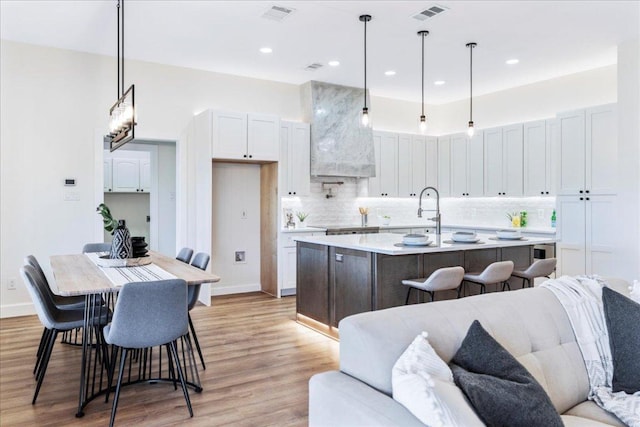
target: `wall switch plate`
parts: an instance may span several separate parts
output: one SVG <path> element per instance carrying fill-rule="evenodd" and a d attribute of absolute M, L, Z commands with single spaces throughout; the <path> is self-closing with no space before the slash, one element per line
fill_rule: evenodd
<path fill-rule="evenodd" d="M 235 251 L 235 263 L 246 263 L 246 258 L 245 251 Z"/>
<path fill-rule="evenodd" d="M 16 278 L 9 278 L 8 281 L 7 286 L 7 290 L 16 290 Z"/>
<path fill-rule="evenodd" d="M 66 201 L 79 201 L 80 199 L 80 193 L 76 191 L 65 191 L 63 196 L 63 200 Z"/>

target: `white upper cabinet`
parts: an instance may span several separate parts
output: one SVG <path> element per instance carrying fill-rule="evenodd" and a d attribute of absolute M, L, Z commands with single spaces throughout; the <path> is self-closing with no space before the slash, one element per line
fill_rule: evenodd
<path fill-rule="evenodd" d="M 552 188 L 551 157 L 554 120 L 540 120 L 538 121 L 524 123 L 523 135 L 524 143 L 524 169 L 523 173 L 524 183 L 524 196 L 539 196 L 554 195 Z"/>
<path fill-rule="evenodd" d="M 437 138 L 437 155 L 438 159 L 437 164 L 437 169 L 438 183 L 437 187 L 440 197 L 449 197 L 451 194 L 451 136 L 443 136 Z"/>
<path fill-rule="evenodd" d="M 426 173 L 427 169 L 426 156 L 427 146 L 426 137 L 417 135 L 404 134 L 400 134 L 398 138 L 398 195 L 401 197 L 416 197 L 426 184 Z"/>
<path fill-rule="evenodd" d="M 394 133 L 378 131 L 374 131 L 373 134 L 376 165 L 376 176 L 369 179 L 369 188 L 368 195 L 371 197 L 394 197 L 398 195 L 398 135 Z"/>
<path fill-rule="evenodd" d="M 426 182 L 426 186 L 438 187 L 438 141 L 436 137 L 426 137 L 426 158 L 425 162 L 426 168 L 426 176 L 425 174 Z"/>
<path fill-rule="evenodd" d="M 113 192 L 139 192 L 140 186 L 139 163 L 139 159 L 127 158 L 112 158 L 112 166 Z"/>
<path fill-rule="evenodd" d="M 270 115 L 212 111 L 211 132 L 212 138 L 212 158 L 217 159 L 257 161 L 277 161 L 279 156 L 280 119 L 276 116 Z"/>
<path fill-rule="evenodd" d="M 558 174 L 558 195 L 593 194 L 616 194 L 615 185 L 617 169 L 617 129 L 615 105 L 611 104 L 582 110 L 558 114 L 558 147 L 557 151 L 559 159 Z"/>
<path fill-rule="evenodd" d="M 103 159 L 104 169 L 104 192 L 147 192 L 151 191 L 151 164 L 149 152 L 120 150 L 114 154 L 105 150 Z"/>
<path fill-rule="evenodd" d="M 306 123 L 298 123 L 282 121 L 280 135 L 280 148 L 279 175 L 281 178 L 280 187 L 282 196 L 308 196 L 310 192 L 310 125 Z"/>
<path fill-rule="evenodd" d="M 483 131 L 478 131 L 470 140 L 466 134 L 460 134 L 452 135 L 450 144 L 451 154 L 451 195 L 455 197 L 479 196 L 483 196 Z"/>
<path fill-rule="evenodd" d="M 484 130 L 484 196 L 522 196 L 523 192 L 523 124 L 518 124 L 497 128 Z"/>
<path fill-rule="evenodd" d="M 140 191 L 145 192 L 149 192 L 151 189 L 151 163 L 150 159 L 140 159 L 139 164 L 139 173 L 140 179 L 139 181 Z"/>

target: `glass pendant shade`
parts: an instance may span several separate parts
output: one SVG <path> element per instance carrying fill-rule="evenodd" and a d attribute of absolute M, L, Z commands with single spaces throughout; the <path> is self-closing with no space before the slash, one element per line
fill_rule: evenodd
<path fill-rule="evenodd" d="M 361 114 L 361 125 L 366 128 L 369 127 L 370 127 L 371 123 L 370 118 L 368 111 L 368 108 L 364 107 Z"/>
<path fill-rule="evenodd" d="M 473 121 L 469 121 L 467 133 L 469 137 L 473 137 L 475 131 L 474 129 L 474 125 Z"/>
<path fill-rule="evenodd" d="M 418 127 L 420 134 L 425 134 L 427 130 L 428 127 L 425 115 L 421 115 L 419 119 L 418 126 Z"/>

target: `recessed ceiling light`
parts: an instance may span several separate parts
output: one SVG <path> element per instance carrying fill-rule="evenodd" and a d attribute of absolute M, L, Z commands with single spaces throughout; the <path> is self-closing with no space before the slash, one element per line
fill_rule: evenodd
<path fill-rule="evenodd" d="M 438 81 L 434 81 L 434 85 L 444 85 L 445 83 L 445 81 L 443 80 L 436 80 Z"/>
<path fill-rule="evenodd" d="M 388 70 L 387 72 L 386 70 L 384 74 L 387 76 L 392 76 L 396 75 L 396 71 L 392 70 Z"/>
<path fill-rule="evenodd" d="M 262 53 L 269 54 L 267 53 L 272 53 L 272 48 L 268 47 L 262 47 L 261 49 L 260 47 L 260 52 Z"/>
<path fill-rule="evenodd" d="M 519 63 L 519 60 L 514 58 L 512 59 L 510 59 L 506 61 L 506 64 L 509 65 L 514 65 Z"/>
<path fill-rule="evenodd" d="M 340 62 L 336 60 L 332 60 L 328 62 L 328 65 L 334 67 L 339 66 L 340 64 Z"/>

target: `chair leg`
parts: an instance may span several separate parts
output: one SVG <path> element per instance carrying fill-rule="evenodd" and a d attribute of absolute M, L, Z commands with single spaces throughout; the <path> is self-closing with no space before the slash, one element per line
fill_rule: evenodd
<path fill-rule="evenodd" d="M 430 302 L 433 302 L 434 300 L 434 292 L 432 291 L 427 291 L 428 295 L 429 293 L 430 298 Z"/>
<path fill-rule="evenodd" d="M 206 368 L 202 352 L 192 320 L 190 314 L 188 314 L 189 325 L 195 344 L 203 369 L 204 370 L 206 370 Z"/>
<path fill-rule="evenodd" d="M 462 296 L 461 295 L 463 284 L 464 282 L 463 282 L 458 286 L 457 291 L 457 297 L 458 299 Z"/>
<path fill-rule="evenodd" d="M 50 335 L 48 344 L 43 354 L 41 364 L 37 376 L 38 381 L 36 387 L 32 401 L 32 405 L 35 405 L 41 386 L 43 382 L 46 371 L 55 342 L 57 338 L 58 330 L 52 329 Z"/>
<path fill-rule="evenodd" d="M 120 369 L 118 374 L 118 378 L 112 406 L 112 409 L 109 427 L 113 427 L 115 419 L 117 408 L 120 391 L 125 365 L 127 353 L 128 350 L 126 348 L 122 348 L 122 351 L 120 363 Z"/>
<path fill-rule="evenodd" d="M 170 345 L 171 352 L 177 366 L 178 374 L 181 384 L 183 392 L 187 405 L 190 417 L 193 417 L 193 412 L 192 407 L 189 396 L 188 390 L 186 386 L 182 369 L 180 362 L 178 358 L 178 354 L 176 348 L 176 341 L 172 341 Z"/>
<path fill-rule="evenodd" d="M 509 280 L 505 281 L 504 280 L 502 287 L 502 291 L 505 291 L 505 289 L 509 289 L 507 290 L 511 291 L 510 285 L 508 281 Z"/>
<path fill-rule="evenodd" d="M 42 359 L 43 352 L 47 345 L 49 340 L 49 336 L 50 330 L 44 327 L 43 331 L 37 352 L 37 356 L 35 366 L 34 364 L 33 374 L 35 375 L 37 370 L 41 363 Z"/>
<path fill-rule="evenodd" d="M 413 288 L 409 286 L 408 289 L 405 301 L 405 305 L 408 305 L 409 300 L 411 291 L 412 289 Z"/>

